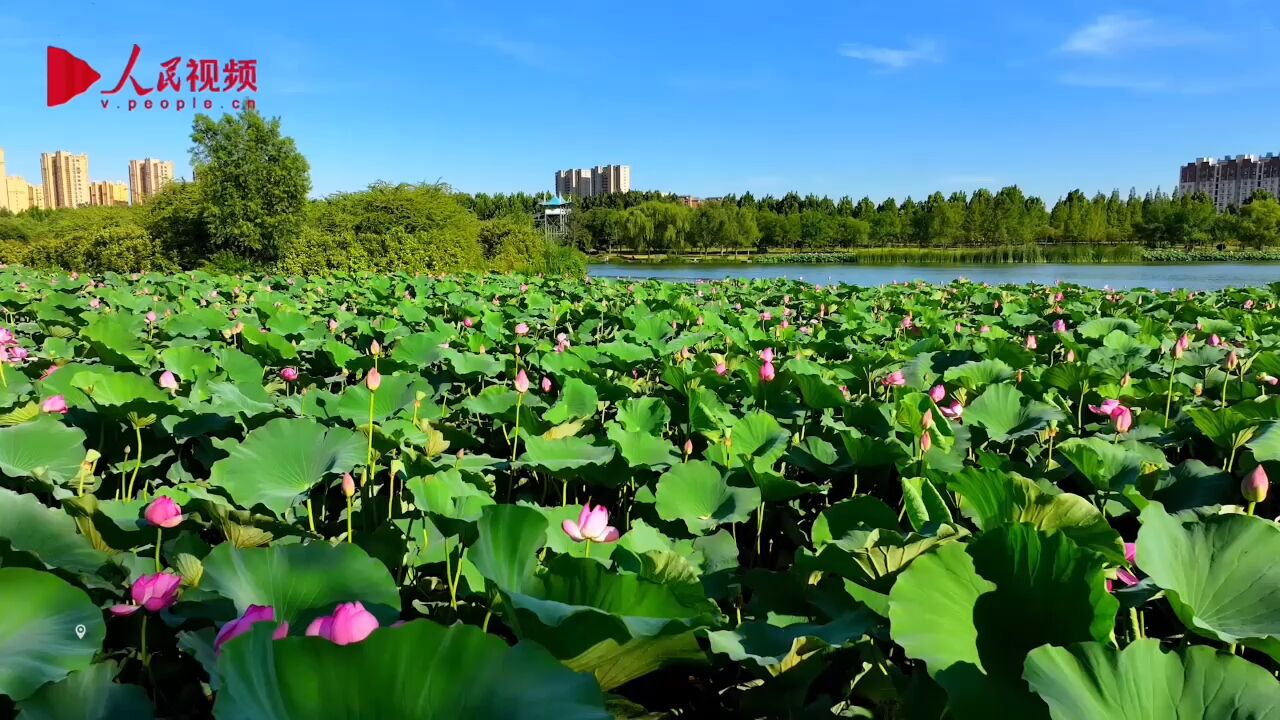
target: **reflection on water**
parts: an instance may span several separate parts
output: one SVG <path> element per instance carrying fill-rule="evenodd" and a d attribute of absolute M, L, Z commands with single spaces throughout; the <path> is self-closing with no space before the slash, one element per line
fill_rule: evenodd
<path fill-rule="evenodd" d="M 944 284 L 961 277 L 974 281 L 994 284 L 1053 283 L 1060 281 L 1095 287 L 1211 290 L 1227 287 L 1258 286 L 1280 281 L 1280 263 L 1112 264 L 916 265 L 883 265 L 801 264 L 785 265 L 718 264 L 701 263 L 697 264 L 594 264 L 589 267 L 591 276 L 677 280 L 744 278 L 761 279 L 784 278 L 825 284 L 832 283 L 867 286 L 917 280 Z"/>

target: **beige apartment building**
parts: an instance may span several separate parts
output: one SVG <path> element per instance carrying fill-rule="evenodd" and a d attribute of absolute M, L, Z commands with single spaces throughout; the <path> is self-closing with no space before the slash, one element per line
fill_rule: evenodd
<path fill-rule="evenodd" d="M 30 209 L 45 209 L 43 190 L 40 186 L 28 184 L 21 176 L 5 177 L 7 189 L 6 194 L 7 202 L 6 206 L 9 211 L 15 214 Z"/>
<path fill-rule="evenodd" d="M 631 186 L 630 169 L 629 165 L 605 165 L 587 169 L 572 169 L 555 172 L 555 194 L 561 197 L 588 197 L 604 194 L 629 192 Z"/>
<path fill-rule="evenodd" d="M 42 184 L 44 197 L 47 207 L 54 209 L 81 207 L 90 204 L 89 185 L 89 160 L 87 154 L 76 155 L 63 151 L 52 153 L 42 153 L 41 158 Z"/>
<path fill-rule="evenodd" d="M 1221 159 L 1205 157 L 1182 166 L 1177 193 L 1181 195 L 1203 192 L 1213 199 L 1219 213 L 1230 207 L 1243 205 L 1260 188 L 1280 198 L 1280 156 L 1270 153 L 1263 157 L 1252 155 L 1238 155 Z"/>
<path fill-rule="evenodd" d="M 130 190 L 128 184 L 104 181 L 90 183 L 90 204 L 96 206 L 130 206 Z"/>
<path fill-rule="evenodd" d="M 137 205 L 159 192 L 166 185 L 174 179 L 174 162 L 147 158 L 142 160 L 131 160 L 129 164 L 129 196 L 132 204 Z"/>

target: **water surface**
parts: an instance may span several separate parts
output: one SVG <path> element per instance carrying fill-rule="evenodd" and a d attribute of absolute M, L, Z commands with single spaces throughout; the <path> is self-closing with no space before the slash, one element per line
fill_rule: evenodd
<path fill-rule="evenodd" d="M 1280 263 L 1090 264 L 916 265 L 796 264 L 610 264 L 591 264 L 589 274 L 599 277 L 642 278 L 683 281 L 735 278 L 766 279 L 782 278 L 827 284 L 834 283 L 862 286 L 873 286 L 896 282 L 922 280 L 934 283 L 947 283 L 962 277 L 974 281 L 994 284 L 1053 283 L 1060 281 L 1095 287 L 1211 290 L 1227 287 L 1261 286 L 1280 281 Z"/>

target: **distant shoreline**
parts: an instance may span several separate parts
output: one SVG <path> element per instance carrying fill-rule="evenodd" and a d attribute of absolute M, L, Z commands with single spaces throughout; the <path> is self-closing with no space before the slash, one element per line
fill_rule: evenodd
<path fill-rule="evenodd" d="M 741 265 L 840 264 L 845 265 L 952 264 L 1150 264 L 1209 263 L 1280 263 L 1280 250 L 1199 250 L 1147 249 L 1134 246 L 1102 246 L 1090 247 L 1060 246 L 994 247 L 960 248 L 911 248 L 891 247 L 819 252 L 747 252 L 739 251 L 684 253 L 605 252 L 588 254 L 590 264 L 657 265 Z"/>

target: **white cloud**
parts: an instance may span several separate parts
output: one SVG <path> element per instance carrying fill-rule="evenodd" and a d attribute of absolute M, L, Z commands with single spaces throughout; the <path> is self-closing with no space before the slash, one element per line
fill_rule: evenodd
<path fill-rule="evenodd" d="M 1067 73 L 1057 77 L 1060 84 L 1076 87 L 1122 90 L 1143 94 L 1170 94 L 1192 96 L 1202 96 L 1224 94 L 1274 85 L 1273 81 L 1265 80 L 1260 77 L 1242 77 L 1227 79 L 1195 79 L 1101 74 L 1083 74 Z"/>
<path fill-rule="evenodd" d="M 940 62 L 942 58 L 938 44 L 932 40 L 913 41 L 907 48 L 887 48 L 855 43 L 848 43 L 841 46 L 838 53 L 848 58 L 870 62 L 888 70 L 901 70 L 924 62 Z"/>
<path fill-rule="evenodd" d="M 1134 49 L 1179 47 L 1205 44 L 1213 41 L 1215 37 L 1208 32 L 1172 21 L 1159 20 L 1147 16 L 1123 14 L 1109 14 L 1100 16 L 1090 24 L 1072 33 L 1060 48 L 1063 52 L 1084 55 L 1112 55 Z"/>

